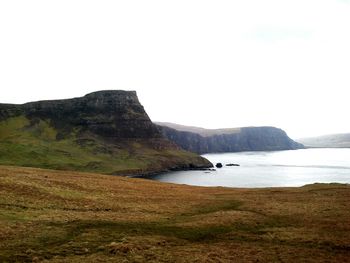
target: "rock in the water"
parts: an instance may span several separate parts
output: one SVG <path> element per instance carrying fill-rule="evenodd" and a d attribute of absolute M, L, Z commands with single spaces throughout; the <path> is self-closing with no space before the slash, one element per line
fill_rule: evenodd
<path fill-rule="evenodd" d="M 222 163 L 217 163 L 216 166 L 218 168 L 222 168 L 223 167 Z"/>
<path fill-rule="evenodd" d="M 239 164 L 229 163 L 231 164 L 226 164 L 226 166 L 241 166 Z"/>

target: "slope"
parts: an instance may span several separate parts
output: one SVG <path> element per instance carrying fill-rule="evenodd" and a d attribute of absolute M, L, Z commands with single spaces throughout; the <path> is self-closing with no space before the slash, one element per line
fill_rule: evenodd
<path fill-rule="evenodd" d="M 209 188 L 168 184 L 141 179 L 136 179 L 87 173 L 0 166 L 0 262 L 154 262 L 350 262 L 350 201 L 350 185 L 331 184 L 327 185 L 316 184 L 298 188 L 245 189 Z"/>

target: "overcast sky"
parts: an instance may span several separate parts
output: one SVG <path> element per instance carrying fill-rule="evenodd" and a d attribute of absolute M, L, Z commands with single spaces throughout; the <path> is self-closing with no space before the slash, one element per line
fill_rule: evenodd
<path fill-rule="evenodd" d="M 209 128 L 272 125 L 285 129 L 292 138 L 350 131 L 350 97 L 347 93 L 350 89 L 350 0 L 264 0 L 224 1 L 218 0 L 134 1 L 130 0 L 120 1 L 62 1 L 27 1 L 0 1 L 0 102 L 21 103 L 35 100 L 77 97 L 93 91 L 108 89 L 136 90 L 142 103 L 153 121 L 166 121 Z"/>

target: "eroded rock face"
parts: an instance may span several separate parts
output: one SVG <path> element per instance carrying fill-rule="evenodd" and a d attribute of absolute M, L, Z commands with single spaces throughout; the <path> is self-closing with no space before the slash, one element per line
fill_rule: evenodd
<path fill-rule="evenodd" d="M 283 130 L 273 127 L 252 127 L 240 128 L 239 131 L 231 134 L 218 134 L 206 137 L 195 133 L 185 131 L 181 131 L 165 126 L 160 126 L 165 137 L 174 142 L 184 149 L 193 152 L 201 154 L 205 153 L 222 152 L 258 151 L 289 150 L 305 148 L 302 144 L 296 142 L 289 138 Z"/>
<path fill-rule="evenodd" d="M 58 136 L 63 137 L 77 127 L 81 128 L 81 132 L 90 132 L 104 137 L 111 138 L 160 138 L 161 134 L 155 125 L 154 126 L 138 99 L 135 91 L 101 91 L 88 94 L 84 97 L 71 99 L 33 102 L 24 104 L 16 107 L 21 108 L 27 118 L 34 121 L 38 119 L 50 120 L 50 124 L 59 131 Z"/>

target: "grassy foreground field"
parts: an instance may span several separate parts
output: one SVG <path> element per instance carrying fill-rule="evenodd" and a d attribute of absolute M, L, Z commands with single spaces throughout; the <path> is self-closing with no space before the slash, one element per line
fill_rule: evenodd
<path fill-rule="evenodd" d="M 145 180 L 95 174 L 4 166 L 0 166 L 0 262 L 350 262 L 350 185 L 318 184 L 295 188 L 241 189 L 195 187 L 161 183 Z"/>

